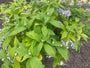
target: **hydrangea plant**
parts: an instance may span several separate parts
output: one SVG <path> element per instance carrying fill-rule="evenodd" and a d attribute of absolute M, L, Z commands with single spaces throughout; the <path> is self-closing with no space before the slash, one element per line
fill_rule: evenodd
<path fill-rule="evenodd" d="M 0 14 L 4 14 L 3 15 L 1 18 L 1 19 L 3 22 L 3 29 L 0 29 L 0 47 L 1 45 L 0 54 L 0 59 L 2 59 L 3 63 L 2 68 L 44 68 L 42 62 L 43 57 L 46 53 L 50 59 L 52 57 L 54 58 L 53 67 L 54 68 L 59 64 L 61 65 L 62 63 L 61 59 L 63 59 L 64 58 L 67 62 L 69 54 L 68 48 L 71 48 L 76 50 L 77 52 L 78 50 L 80 45 L 79 44 L 81 37 L 85 40 L 87 41 L 88 36 L 84 34 L 82 30 L 84 26 L 84 25 L 80 20 L 81 17 L 80 16 L 83 9 L 79 8 L 78 10 L 76 9 L 72 9 L 69 7 L 67 8 L 62 5 L 59 0 L 44 0 L 38 1 L 34 0 L 29 3 L 24 0 L 13 0 L 15 1 L 5 5 L 3 5 L 1 6 L 1 10 Z"/>

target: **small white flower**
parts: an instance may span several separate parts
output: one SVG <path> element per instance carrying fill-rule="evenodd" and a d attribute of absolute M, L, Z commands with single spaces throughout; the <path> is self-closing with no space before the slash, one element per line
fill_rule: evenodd
<path fill-rule="evenodd" d="M 44 65 L 43 65 L 43 68 L 46 66 Z"/>
<path fill-rule="evenodd" d="M 23 33 L 25 32 L 21 32 L 21 35 L 25 34 Z"/>
<path fill-rule="evenodd" d="M 69 47 L 66 48 L 69 49 Z"/>
<path fill-rule="evenodd" d="M 54 42 L 53 40 L 52 44 L 56 43 Z"/>
<path fill-rule="evenodd" d="M 8 60 L 10 60 L 10 57 L 7 57 Z"/>
<path fill-rule="evenodd" d="M 8 51 L 7 56 L 9 56 L 9 52 Z"/>
<path fill-rule="evenodd" d="M 3 57 L 2 61 L 6 60 L 4 59 Z"/>
<path fill-rule="evenodd" d="M 31 52 L 27 53 L 30 55 L 31 55 Z"/>
<path fill-rule="evenodd" d="M 48 58 L 51 58 L 51 56 L 48 56 Z"/>
<path fill-rule="evenodd" d="M 43 42 L 44 42 L 44 40 L 40 40 Z"/>
<path fill-rule="evenodd" d="M 16 18 L 15 19 L 16 21 Z"/>
<path fill-rule="evenodd" d="M 6 17 L 5 20 L 6 24 L 7 23 L 10 21 L 8 17 Z"/>
<path fill-rule="evenodd" d="M 49 15 L 49 13 L 46 14 Z"/>
<path fill-rule="evenodd" d="M 4 39 L 7 37 L 3 36 L 3 40 Z"/>
<path fill-rule="evenodd" d="M 28 24 L 24 23 L 24 27 L 25 26 Z"/>
<path fill-rule="evenodd" d="M 46 58 L 51 58 L 51 56 L 47 55 Z"/>
<path fill-rule="evenodd" d="M 15 60 L 16 59 L 14 59 L 10 61 L 12 62 L 13 64 Z"/>
<path fill-rule="evenodd" d="M 62 44 L 61 47 L 63 46 Z"/>
<path fill-rule="evenodd" d="M 26 14 L 27 13 L 30 11 L 26 10 Z"/>
<path fill-rule="evenodd" d="M 13 54 L 16 56 L 17 54 L 18 53 Z"/>
<path fill-rule="evenodd" d="M 22 48 L 20 46 L 17 48 Z"/>
<path fill-rule="evenodd" d="M 62 60 L 60 63 L 60 66 L 64 64 Z"/>

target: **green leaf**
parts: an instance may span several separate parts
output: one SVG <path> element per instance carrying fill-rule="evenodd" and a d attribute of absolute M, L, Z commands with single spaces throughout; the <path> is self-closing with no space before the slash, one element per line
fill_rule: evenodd
<path fill-rule="evenodd" d="M 57 49 L 58 51 L 65 60 L 68 60 L 68 57 L 69 53 L 66 47 L 57 47 Z"/>
<path fill-rule="evenodd" d="M 27 26 L 29 29 L 32 25 L 35 19 L 36 18 L 34 18 L 30 20 L 28 24 L 27 22 Z"/>
<path fill-rule="evenodd" d="M 54 8 L 49 8 L 49 9 L 47 13 L 47 14 L 51 16 L 53 14 L 54 10 Z"/>
<path fill-rule="evenodd" d="M 51 24 L 56 27 L 61 28 L 62 28 L 61 23 L 60 22 L 55 20 L 51 20 L 50 23 Z"/>
<path fill-rule="evenodd" d="M 48 35 L 55 35 L 54 31 L 50 29 L 48 29 Z"/>
<path fill-rule="evenodd" d="M 43 68 L 43 65 L 40 60 L 36 57 L 32 57 L 32 58 L 28 60 L 26 64 L 26 68 Z"/>
<path fill-rule="evenodd" d="M 6 63 L 2 64 L 1 68 L 10 68 L 9 65 L 8 59 L 7 61 L 4 62 Z"/>
<path fill-rule="evenodd" d="M 61 39 L 66 38 L 68 34 L 67 30 L 66 32 L 65 30 L 62 34 L 62 35 Z"/>
<path fill-rule="evenodd" d="M 48 30 L 46 26 L 43 26 L 42 29 L 42 33 L 44 36 L 45 38 L 48 34 Z"/>
<path fill-rule="evenodd" d="M 44 48 L 47 54 L 48 53 L 50 56 L 55 57 L 56 56 L 56 52 L 55 48 L 49 45 L 50 44 L 46 44 L 45 43 Z"/>
<path fill-rule="evenodd" d="M 28 54 L 28 50 L 24 44 L 20 44 L 20 47 L 19 45 L 20 48 L 17 48 L 16 51 L 20 57 L 24 56 L 24 55 Z"/>
<path fill-rule="evenodd" d="M 14 45 L 16 48 L 18 44 L 19 45 L 20 44 L 17 38 L 18 37 L 15 37 L 14 41 Z"/>
<path fill-rule="evenodd" d="M 57 55 L 55 59 L 54 57 L 53 68 L 54 68 L 58 65 L 59 65 L 62 58 L 62 56 L 61 55 Z"/>
<path fill-rule="evenodd" d="M 23 59 L 20 61 L 22 62 L 29 58 L 30 58 L 30 56 L 26 54 L 27 55 L 24 55 Z"/>
<path fill-rule="evenodd" d="M 74 42 L 75 46 L 75 50 L 78 51 L 79 47 L 79 42 L 75 41 L 77 42 Z"/>
<path fill-rule="evenodd" d="M 41 32 L 41 27 L 39 25 L 35 25 L 34 28 L 34 32 L 40 34 Z"/>
<path fill-rule="evenodd" d="M 11 36 L 16 35 L 16 34 L 21 32 L 27 29 L 24 27 L 18 27 L 14 28 L 14 30 L 8 35 Z"/>
<path fill-rule="evenodd" d="M 3 43 L 2 47 L 3 47 L 4 50 L 5 48 L 5 46 L 9 45 L 9 44 L 11 41 L 13 37 L 7 37 Z"/>
<path fill-rule="evenodd" d="M 16 48 L 15 47 L 11 48 L 11 46 L 9 50 L 8 48 L 9 55 L 12 60 L 14 56 L 15 57 Z"/>
<path fill-rule="evenodd" d="M 31 32 L 27 32 L 26 35 L 32 39 L 37 40 L 35 41 L 40 41 L 41 39 L 41 35 L 38 34 L 33 31 L 29 31 Z"/>
<path fill-rule="evenodd" d="M 54 46 L 62 46 L 62 43 L 57 41 L 58 42 L 55 42 L 51 45 Z"/>
<path fill-rule="evenodd" d="M 43 45 L 42 41 L 41 44 L 40 42 L 38 46 L 37 44 L 33 49 L 33 54 L 34 56 L 38 56 L 43 46 Z"/>
<path fill-rule="evenodd" d="M 51 17 L 45 16 L 45 20 L 44 23 L 47 24 L 45 23 L 49 22 L 50 18 Z"/>
<path fill-rule="evenodd" d="M 86 34 L 82 33 L 81 35 L 86 42 L 88 37 Z"/>
<path fill-rule="evenodd" d="M 73 41 L 76 41 L 75 35 L 71 34 L 70 37 Z"/>
<path fill-rule="evenodd" d="M 0 59 L 6 59 L 6 55 L 4 50 L 0 50 Z"/>
<path fill-rule="evenodd" d="M 16 60 L 15 60 L 13 65 L 12 63 L 12 67 L 15 68 L 21 68 L 20 63 Z"/>

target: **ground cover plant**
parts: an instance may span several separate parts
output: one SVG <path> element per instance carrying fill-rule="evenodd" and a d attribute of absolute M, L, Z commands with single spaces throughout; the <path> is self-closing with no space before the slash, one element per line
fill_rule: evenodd
<path fill-rule="evenodd" d="M 3 15 L 1 18 L 1 19 L 3 22 L 3 29 L 0 29 L 0 44 L 1 48 L 0 53 L 0 59 L 4 62 L 2 66 L 2 68 L 44 68 L 44 67 L 41 61 L 42 61 L 44 55 L 47 55 L 48 58 L 52 57 L 54 58 L 53 67 L 54 68 L 57 66 L 55 65 L 62 65 L 61 60 L 62 59 L 64 58 L 67 62 L 69 54 L 68 48 L 71 48 L 76 50 L 77 51 L 79 50 L 81 46 L 79 42 L 81 38 L 81 37 L 85 40 L 87 41 L 88 36 L 83 33 L 83 29 L 85 26 L 86 25 L 82 23 L 84 22 L 79 20 L 87 13 L 89 13 L 89 11 L 84 9 L 84 8 L 79 7 L 77 8 L 74 6 L 70 7 L 65 5 L 64 3 L 63 5 L 57 0 L 46 0 L 38 1 L 34 0 L 29 3 L 26 2 L 26 0 L 14 0 L 14 2 L 12 2 L 9 4 L 4 5 L 4 3 L 1 7 L 1 11 L 0 14 L 4 14 Z"/>

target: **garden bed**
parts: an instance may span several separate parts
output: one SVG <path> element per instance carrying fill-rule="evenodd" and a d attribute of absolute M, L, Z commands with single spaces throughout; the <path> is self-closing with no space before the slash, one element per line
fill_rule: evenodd
<path fill-rule="evenodd" d="M 88 39 L 88 42 L 82 41 L 80 41 L 84 44 L 83 45 L 81 48 L 80 53 L 73 50 L 70 50 L 70 54 L 69 59 L 66 63 L 66 65 L 61 67 L 62 66 L 58 66 L 55 68 L 90 68 L 90 56 L 89 58 L 90 54 L 90 39 Z M 49 59 L 46 60 L 48 68 L 52 68 L 52 58 L 51 60 Z"/>
<path fill-rule="evenodd" d="M 70 50 L 70 54 L 69 59 L 66 63 L 66 65 L 61 67 L 59 66 L 55 67 L 58 68 L 90 68 L 90 56 L 89 58 L 90 54 L 90 39 L 88 39 L 88 42 L 82 41 L 80 42 L 84 44 L 83 45 L 81 48 L 80 53 L 78 52 L 73 51 L 75 50 Z M 52 67 L 53 65 L 53 58 L 49 59 L 45 59 L 45 64 L 46 64 L 48 68 L 54 68 Z M 1 68 L 2 63 L 0 60 L 0 68 Z M 0 20 L 0 25 L 1 25 L 1 21 Z M 3 1 L 5 0 L 1 1 L 1 2 L 5 2 Z M 89 8 L 87 5 L 85 6 Z M 0 26 L 1 29 L 2 27 L 2 26 Z M 7 0 L 7 1 L 8 1 L 9 0 Z"/>
<path fill-rule="evenodd" d="M 58 66 L 55 68 L 90 68 L 90 39 L 88 39 L 88 42 L 82 41 L 80 41 L 84 44 L 83 45 L 81 48 L 80 53 L 78 52 L 73 51 L 75 50 L 70 50 L 70 54 L 69 59 L 66 63 L 66 65 L 61 67 L 62 66 Z M 45 61 L 47 65 L 48 68 L 52 68 L 53 64 L 52 60 L 53 61 L 52 57 L 51 59 L 45 59 Z M 0 68 L 1 68 L 2 62 L 0 60 Z"/>

